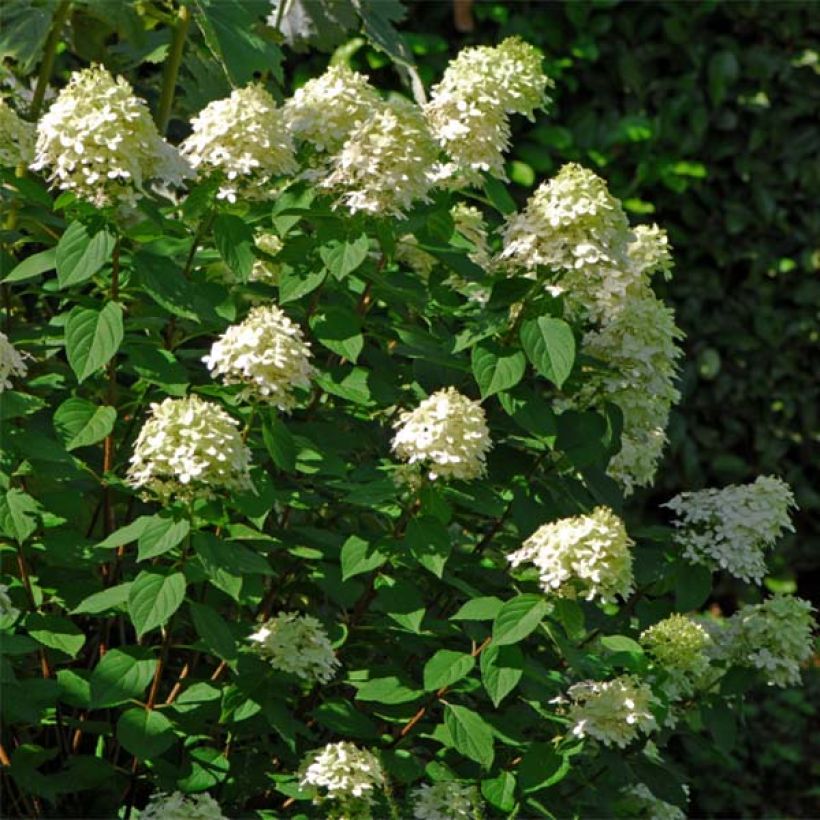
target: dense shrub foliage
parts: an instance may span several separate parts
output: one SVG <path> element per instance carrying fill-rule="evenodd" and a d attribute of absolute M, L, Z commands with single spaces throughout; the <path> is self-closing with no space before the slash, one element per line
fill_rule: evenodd
<path fill-rule="evenodd" d="M 12 813 L 31 816 L 280 817 L 685 816 L 689 773 L 669 763 L 666 750 L 711 732 L 720 747 L 731 731 L 733 706 L 748 688 L 797 684 L 811 652 L 812 607 L 798 597 L 776 594 L 727 618 L 698 614 L 713 588 L 714 572 L 759 584 L 772 546 L 792 524 L 792 489 L 778 477 L 677 496 L 647 524 L 623 500 L 654 482 L 677 389 L 681 332 L 652 283 L 671 274 L 673 253 L 662 227 L 636 224 L 588 163 L 564 164 L 517 209 L 503 178 L 514 123 L 550 106 L 553 83 L 536 48 L 516 37 L 462 51 L 426 91 L 386 13 L 360 17 L 369 41 L 394 60 L 413 95 L 383 92 L 340 60 L 282 100 L 279 30 L 297 41 L 285 6 L 222 2 L 179 7 L 127 4 L 116 17 L 95 4 L 61 3 L 8 14 L 23 38 L 2 41 L 12 93 L 3 108 L 4 321 L 0 344 L 3 730 L 1 770 Z M 44 92 L 65 32 L 74 47 L 52 99 Z M 163 73 L 145 70 L 147 103 L 123 75 L 164 58 Z M 316 37 L 360 26 L 357 15 L 317 24 Z"/>

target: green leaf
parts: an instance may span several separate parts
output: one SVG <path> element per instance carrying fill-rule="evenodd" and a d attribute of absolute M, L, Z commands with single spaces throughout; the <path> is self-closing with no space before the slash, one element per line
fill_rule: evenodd
<path fill-rule="evenodd" d="M 129 615 L 139 637 L 152 629 L 165 624 L 180 606 L 185 596 L 186 586 L 185 576 L 179 572 L 167 575 L 156 572 L 143 571 L 138 574 L 129 591 L 128 606 Z"/>
<path fill-rule="evenodd" d="M 264 444 L 276 466 L 287 472 L 294 472 L 296 464 L 296 446 L 292 436 L 284 423 L 277 417 L 271 416 L 264 423 L 262 432 Z"/>
<path fill-rule="evenodd" d="M 85 636 L 81 630 L 68 619 L 49 614 L 32 613 L 26 617 L 25 625 L 29 635 L 40 643 L 51 648 L 59 650 L 74 658 L 85 643 Z"/>
<path fill-rule="evenodd" d="M 369 239 L 366 234 L 362 234 L 353 240 L 334 240 L 319 248 L 319 254 L 329 271 L 337 280 L 341 280 L 354 271 L 362 264 L 367 257 L 370 245 Z"/>
<path fill-rule="evenodd" d="M 342 580 L 345 581 L 354 576 L 369 572 L 383 565 L 388 557 L 381 553 L 376 548 L 371 549 L 370 543 L 355 535 L 351 535 L 342 546 L 340 558 L 342 573 Z"/>
<path fill-rule="evenodd" d="M 55 411 L 53 421 L 55 429 L 68 451 L 78 448 L 95 444 L 110 434 L 113 429 L 117 414 L 115 408 L 108 406 L 100 406 L 81 398 L 74 397 L 66 400 Z"/>
<path fill-rule="evenodd" d="M 431 659 L 424 666 L 423 674 L 424 688 L 428 691 L 435 691 L 449 686 L 467 676 L 475 666 L 475 658 L 469 654 L 442 649 L 435 653 Z"/>
<path fill-rule="evenodd" d="M 521 342 L 528 358 L 540 374 L 561 388 L 572 370 L 576 351 L 575 340 L 571 327 L 563 320 L 547 316 L 543 316 L 523 323 L 520 333 Z"/>
<path fill-rule="evenodd" d="M 515 778 L 510 772 L 502 771 L 497 777 L 481 781 L 481 793 L 490 804 L 506 814 L 511 813 L 515 806 L 515 793 L 516 783 Z"/>
<path fill-rule="evenodd" d="M 553 785 L 566 777 L 570 767 L 569 756 L 557 754 L 552 744 L 545 742 L 532 743 L 524 755 L 518 768 L 518 782 L 521 789 L 525 792 L 534 792 Z"/>
<path fill-rule="evenodd" d="M 153 677 L 157 662 L 147 647 L 129 647 L 121 649 L 110 649 L 102 658 L 93 671 L 90 679 L 92 708 L 104 708 L 114 706 L 141 696 Z"/>
<path fill-rule="evenodd" d="M 514 387 L 523 377 L 526 367 L 526 360 L 522 352 L 503 348 L 494 342 L 490 341 L 479 342 L 473 349 L 471 358 L 472 370 L 483 399 L 499 392 Z"/>
<path fill-rule="evenodd" d="M 28 256 L 13 268 L 10 273 L 1 280 L 4 284 L 25 281 L 35 278 L 43 273 L 53 270 L 56 266 L 56 247 Z"/>
<path fill-rule="evenodd" d="M 452 542 L 446 528 L 439 519 L 428 515 L 411 519 L 407 526 L 405 542 L 411 553 L 418 563 L 437 577 L 442 578 L 444 568 L 452 549 Z"/>
<path fill-rule="evenodd" d="M 629 637 L 621 635 L 611 635 L 600 638 L 599 643 L 607 650 L 614 653 L 624 653 L 640 655 L 644 654 L 643 649 L 639 643 Z"/>
<path fill-rule="evenodd" d="M 0 532 L 22 544 L 35 530 L 37 525 L 34 516 L 39 508 L 34 498 L 17 488 L 13 488 L 4 492 L 0 489 Z"/>
<path fill-rule="evenodd" d="M 121 606 L 127 602 L 131 582 L 126 582 L 100 591 L 85 598 L 72 610 L 72 614 L 98 614 Z"/>
<path fill-rule="evenodd" d="M 323 269 L 318 271 L 305 274 L 284 270 L 280 274 L 278 281 L 279 295 L 279 305 L 298 300 L 318 288 L 324 281 L 327 275 L 327 271 Z"/>
<path fill-rule="evenodd" d="M 517 210 L 516 203 L 510 195 L 505 185 L 499 180 L 486 174 L 484 187 L 487 195 L 492 205 L 501 213 L 505 215 L 512 214 Z"/>
<path fill-rule="evenodd" d="M 702 565 L 694 565 L 682 561 L 678 565 L 675 584 L 675 609 L 684 612 L 695 610 L 701 607 L 709 597 L 712 587 L 712 572 L 709 568 Z"/>
<path fill-rule="evenodd" d="M 533 594 L 521 594 L 504 603 L 493 623 L 493 643 L 497 645 L 515 644 L 524 639 L 535 630 L 549 611 L 549 606 L 547 602 L 541 595 Z"/>
<path fill-rule="evenodd" d="M 450 620 L 494 620 L 503 604 L 502 600 L 494 596 L 487 596 L 472 599 L 461 606 L 457 612 L 450 617 Z"/>
<path fill-rule="evenodd" d="M 157 710 L 138 708 L 133 708 L 127 710 L 120 715 L 116 727 L 116 737 L 125 750 L 141 760 L 148 760 L 161 754 L 171 746 L 175 740 L 170 720 Z"/>
<path fill-rule="evenodd" d="M 80 383 L 105 365 L 116 353 L 123 339 L 123 316 L 121 307 L 116 302 L 110 302 L 100 310 L 75 307 L 70 313 L 65 329 L 65 337 L 66 351 L 69 363 Z"/>
<path fill-rule="evenodd" d="M 503 699 L 516 687 L 522 676 L 524 660 L 522 650 L 516 645 L 500 645 L 492 643 L 482 652 L 480 666 L 483 685 L 496 709 Z"/>
<path fill-rule="evenodd" d="M 96 548 L 102 548 L 106 549 L 119 547 L 136 540 L 149 528 L 154 520 L 155 516 L 140 516 L 132 522 L 114 531 L 98 544 Z"/>
<path fill-rule="evenodd" d="M 56 246 L 56 255 L 55 259 L 59 286 L 63 288 L 83 283 L 96 274 L 110 258 L 116 242 L 115 237 L 106 230 L 101 230 L 90 237 L 85 226 L 79 222 L 73 222 L 68 227 Z"/>
<path fill-rule="evenodd" d="M 715 107 L 719 107 L 726 97 L 728 89 L 738 78 L 740 71 L 740 67 L 735 54 L 730 51 L 721 51 L 714 54 L 709 60 L 707 72 L 709 95 Z"/>
<path fill-rule="evenodd" d="M 221 257 L 242 282 L 246 282 L 250 275 L 255 258 L 253 248 L 254 244 L 253 229 L 241 218 L 231 214 L 221 214 L 214 221 L 213 227 L 214 241 Z"/>
<path fill-rule="evenodd" d="M 195 297 L 194 286 L 184 277 L 180 268 L 170 259 L 142 251 L 135 254 L 133 263 L 136 276 L 135 280 L 150 297 L 161 307 L 173 315 L 199 323 L 200 315 L 193 307 Z"/>
<path fill-rule="evenodd" d="M 220 658 L 226 661 L 231 661 L 237 659 L 237 649 L 235 640 L 223 617 L 213 607 L 189 601 L 188 605 L 197 632 L 211 651 Z"/>
<path fill-rule="evenodd" d="M 138 537 L 138 562 L 164 554 L 176 546 L 186 537 L 190 530 L 190 524 L 187 519 L 177 520 L 170 516 L 158 515 L 151 517 Z"/>
<path fill-rule="evenodd" d="M 361 684 L 357 684 L 358 689 L 355 700 L 364 701 L 371 701 L 386 704 L 398 704 L 411 702 L 416 700 L 423 695 L 423 691 L 407 687 L 398 677 L 390 676 L 371 680 Z"/>
<path fill-rule="evenodd" d="M 356 709 L 354 705 L 346 700 L 336 699 L 338 700 L 326 700 L 318 705 L 311 714 L 319 724 L 339 735 L 346 737 L 355 737 L 371 739 L 377 739 L 379 735 L 378 725 L 366 715 Z"/>
<path fill-rule="evenodd" d="M 465 707 L 448 703 L 445 710 L 445 726 L 449 730 L 454 748 L 468 758 L 487 768 L 491 766 L 494 759 L 494 741 L 491 727 L 475 712 Z"/>
<path fill-rule="evenodd" d="M 558 619 L 562 625 L 568 637 L 572 640 L 580 640 L 585 634 L 585 619 L 583 610 L 576 600 L 564 598 L 559 598 L 554 601 L 554 614 Z"/>
<path fill-rule="evenodd" d="M 604 441 L 607 430 L 606 423 L 603 417 L 591 411 L 564 410 L 557 418 L 558 435 L 555 444 L 556 448 L 566 454 L 574 466 L 580 469 L 605 460 L 606 452 Z"/>
<path fill-rule="evenodd" d="M 364 347 L 364 338 L 361 332 L 361 319 L 357 314 L 349 310 L 338 308 L 327 308 L 313 315 L 310 320 L 310 325 L 314 335 L 319 342 L 327 348 L 341 357 L 355 363 Z"/>

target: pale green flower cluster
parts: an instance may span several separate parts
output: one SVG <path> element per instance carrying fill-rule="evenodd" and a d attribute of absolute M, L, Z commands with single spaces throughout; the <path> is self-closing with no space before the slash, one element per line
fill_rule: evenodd
<path fill-rule="evenodd" d="M 254 643 L 255 650 L 269 661 L 275 669 L 292 674 L 311 682 L 327 683 L 335 676 L 339 663 L 326 632 L 320 622 L 312 616 L 280 612 L 277 617 L 271 618 L 247 639 Z"/>
<path fill-rule="evenodd" d="M 759 476 L 754 483 L 743 485 L 731 485 L 721 489 L 711 488 L 699 491 L 682 493 L 663 505 L 675 512 L 676 541 L 683 549 L 686 560 L 715 569 L 721 568 L 737 578 L 759 583 L 766 572 L 765 551 L 771 548 L 784 531 L 793 529 L 789 510 L 797 506 L 789 485 L 776 476 Z"/>
<path fill-rule="evenodd" d="M 383 787 L 385 780 L 381 765 L 377 757 L 368 750 L 359 748 L 350 742 L 343 741 L 328 744 L 323 748 L 308 755 L 301 767 L 299 784 L 301 789 L 315 790 L 317 803 L 325 799 L 344 802 L 361 801 L 365 804 L 372 802 L 375 790 Z"/>
<path fill-rule="evenodd" d="M 637 738 L 640 732 L 647 734 L 658 728 L 651 710 L 654 700 L 651 688 L 633 676 L 623 675 L 608 681 L 585 681 L 572 685 L 568 691 L 571 702 L 568 715 L 572 725 L 572 734 L 578 737 L 592 737 L 607 746 L 615 745 L 622 748 Z"/>
<path fill-rule="evenodd" d="M 440 82 L 433 89 L 431 100 L 424 109 L 432 130 L 444 151 L 453 160 L 438 171 L 440 179 L 456 178 L 456 184 L 480 182 L 480 172 L 485 171 L 497 177 L 505 178 L 503 154 L 509 149 L 510 131 L 509 115 L 519 114 L 532 118 L 534 110 L 548 103 L 546 88 L 552 84 L 543 72 L 541 56 L 535 48 L 516 37 L 510 37 L 496 47 L 481 46 L 463 49 L 449 64 Z"/>
<path fill-rule="evenodd" d="M 152 403 L 150 416 L 143 426 L 136 440 L 128 471 L 128 481 L 132 486 L 144 489 L 164 499 L 174 496 L 185 499 L 211 496 L 215 491 L 241 492 L 253 489 L 249 474 L 250 452 L 237 429 L 239 423 L 215 404 L 192 395 L 179 399 L 167 398 L 160 403 Z"/>
<path fill-rule="evenodd" d="M 176 791 L 171 794 L 159 793 L 154 794 L 145 808 L 141 811 L 134 814 L 141 820 L 227 820 L 221 811 L 219 804 L 207 793 L 193 794 L 186 794 Z"/>
<path fill-rule="evenodd" d="M 99 207 L 115 204 L 133 206 L 147 183 L 152 180 L 167 186 L 179 186 L 192 172 L 178 152 L 159 135 L 145 101 L 136 97 L 130 84 L 122 77 L 114 78 L 100 65 L 73 73 L 53 104 L 37 124 L 37 138 L 33 171 L 48 171 L 48 180 L 62 190 L 67 190 Z"/>
<path fill-rule="evenodd" d="M 716 658 L 727 663 L 755 668 L 762 672 L 770 684 L 781 687 L 798 685 L 801 679 L 800 666 L 813 656 L 813 631 L 816 625 L 811 604 L 807 601 L 794 596 L 776 595 L 759 604 L 743 606 L 719 628 L 714 631 Z"/>
<path fill-rule="evenodd" d="M 450 780 L 451 781 L 439 781 L 433 784 L 423 784 L 412 791 L 413 813 L 414 820 L 477 820 L 481 817 L 479 796 L 475 786 Z"/>
<path fill-rule="evenodd" d="M 255 399 L 275 406 L 286 412 L 295 405 L 294 389 L 309 389 L 314 370 L 310 363 L 310 347 L 304 340 L 301 329 L 276 305 L 254 307 L 246 319 L 239 324 L 230 326 L 213 345 L 208 355 L 202 359 L 214 377 L 220 376 L 224 383 L 243 385 L 242 398 Z"/>
<path fill-rule="evenodd" d="M 4 100 L 0 98 L 0 166 L 7 167 L 13 167 L 30 164 L 34 158 L 35 135 L 36 131 L 35 126 L 21 119 L 16 112 Z"/>
<path fill-rule="evenodd" d="M 630 802 L 639 804 L 635 807 L 641 813 L 635 816 L 649 820 L 686 820 L 686 813 L 677 806 L 657 798 L 645 784 L 641 783 L 629 787 L 623 791 L 631 798 Z"/>
<path fill-rule="evenodd" d="M 280 268 L 278 263 L 263 259 L 256 259 L 253 264 L 249 279 L 266 284 L 277 285 Z M 276 234 L 264 233 L 256 236 L 254 240 L 255 246 L 268 255 L 274 257 L 281 251 L 284 246 L 283 242 Z"/>
<path fill-rule="evenodd" d="M 414 410 L 400 412 L 392 447 L 399 458 L 412 464 L 423 463 L 429 467 L 430 478 L 434 480 L 439 477 L 468 480 L 483 475 L 486 470 L 486 454 L 492 445 L 484 411 L 480 404 L 462 395 L 452 386 L 430 395 Z"/>
<path fill-rule="evenodd" d="M 191 121 L 192 133 L 181 145 L 181 150 L 198 172 L 206 174 L 218 172 L 222 175 L 217 196 L 230 202 L 236 202 L 238 196 L 253 199 L 265 199 L 271 195 L 271 181 L 277 177 L 294 173 L 298 170 L 291 138 L 287 130 L 283 113 L 270 95 L 261 85 L 253 84 L 234 90 L 229 97 L 211 102 Z"/>
<path fill-rule="evenodd" d="M 511 566 L 516 567 L 530 562 L 538 569 L 540 585 L 545 592 L 568 598 L 582 597 L 588 600 L 615 601 L 618 596 L 625 598 L 630 594 L 634 586 L 632 566 L 633 558 L 631 549 L 634 543 L 628 536 L 623 521 L 607 507 L 597 507 L 591 514 L 565 518 L 542 526 L 526 540 L 520 549 L 507 556 Z"/>
<path fill-rule="evenodd" d="M 368 118 L 353 130 L 339 152 L 331 158 L 330 173 L 318 184 L 339 196 L 339 200 L 353 213 L 362 212 L 384 216 L 402 217 L 415 201 L 426 201 L 432 184 L 429 172 L 437 158 L 438 148 L 428 128 L 423 115 L 416 105 L 401 97 L 381 104 Z"/>
<path fill-rule="evenodd" d="M 352 70 L 346 65 L 330 66 L 321 77 L 310 80 L 297 90 L 284 105 L 284 116 L 288 128 L 295 140 L 311 143 L 317 151 L 334 153 L 339 150 L 353 131 L 366 121 L 382 103 L 378 93 L 365 76 Z"/>
<path fill-rule="evenodd" d="M 25 354 L 21 354 L 14 346 L 3 332 L 0 331 L 0 395 L 7 389 L 11 389 L 13 385 L 12 386 L 11 377 L 24 378 L 27 374 L 27 366 L 25 360 Z"/>
<path fill-rule="evenodd" d="M 688 617 L 675 613 L 650 627 L 641 634 L 640 641 L 668 677 L 663 686 L 665 692 L 672 698 L 689 695 L 709 669 L 709 651 L 713 641 L 705 628 L 700 624 Z"/>

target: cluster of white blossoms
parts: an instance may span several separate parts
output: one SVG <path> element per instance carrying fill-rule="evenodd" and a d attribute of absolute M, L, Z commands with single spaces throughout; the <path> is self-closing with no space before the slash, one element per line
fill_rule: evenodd
<path fill-rule="evenodd" d="M 277 262 L 257 258 L 253 264 L 249 279 L 255 281 L 270 285 L 277 285 L 280 266 Z M 281 251 L 284 245 L 280 237 L 272 233 L 263 233 L 256 236 L 254 240 L 255 246 L 269 256 L 274 257 Z"/>
<path fill-rule="evenodd" d="M 623 748 L 637 738 L 640 732 L 647 734 L 657 729 L 657 723 L 650 709 L 655 700 L 650 686 L 629 675 L 623 675 L 608 681 L 585 681 L 572 685 L 567 692 L 572 702 L 569 708 L 569 718 L 572 722 L 572 734 L 579 737 L 593 737 L 607 746 L 616 745 Z"/>
<path fill-rule="evenodd" d="M 346 65 L 330 66 L 321 77 L 310 80 L 296 91 L 283 107 L 286 125 L 295 140 L 311 143 L 318 152 L 335 152 L 339 150 L 353 131 L 367 120 L 382 103 L 378 93 L 365 76 L 352 70 Z"/>
<path fill-rule="evenodd" d="M 37 139 L 32 170 L 47 172 L 49 181 L 61 189 L 69 191 L 99 207 L 117 204 L 132 206 L 150 180 L 165 186 L 180 186 L 191 173 L 191 169 L 175 149 L 160 136 L 145 101 L 135 96 L 131 85 L 122 77 L 115 78 L 99 65 L 73 73 L 67 86 L 61 90 L 54 103 L 37 124 Z"/>
<path fill-rule="evenodd" d="M 510 131 L 509 114 L 521 114 L 531 119 L 535 110 L 546 105 L 549 100 L 545 92 L 551 82 L 543 72 L 541 55 L 535 48 L 516 37 L 510 37 L 496 47 L 480 46 L 463 49 L 449 64 L 441 80 L 433 89 L 430 101 L 424 109 L 431 128 L 440 145 L 452 161 L 439 169 L 438 176 L 443 179 L 453 177 L 469 184 L 480 181 L 480 172 L 485 171 L 497 177 L 505 178 L 503 154 L 509 149 Z"/>
<path fill-rule="evenodd" d="M 672 698 L 690 694 L 709 669 L 709 657 L 708 652 L 713 642 L 706 629 L 691 618 L 675 613 L 645 630 L 640 637 L 640 642 L 653 657 L 667 676 L 663 689 Z"/>
<path fill-rule="evenodd" d="M 308 389 L 314 371 L 310 361 L 310 349 L 303 336 L 301 329 L 276 305 L 254 307 L 243 322 L 229 327 L 213 345 L 210 352 L 203 360 L 213 376 L 220 376 L 225 384 L 239 384 L 244 386 L 241 394 L 244 399 L 257 399 L 275 406 L 284 411 L 290 410 L 296 401 L 293 391 L 297 388 Z"/>
<path fill-rule="evenodd" d="M 580 595 L 587 600 L 614 601 L 617 596 L 627 597 L 633 589 L 632 552 L 633 541 L 629 538 L 622 520 L 607 507 L 597 507 L 591 514 L 565 518 L 542 526 L 526 540 L 520 549 L 508 555 L 508 559 L 513 568 L 530 562 L 538 569 L 540 585 L 544 591 L 561 597 L 574 598 Z"/>
<path fill-rule="evenodd" d="M 170 794 L 158 793 L 152 795 L 146 807 L 134 815 L 141 820 L 227 820 L 221 811 L 219 804 L 207 793 L 191 794 L 185 794 L 177 791 Z"/>
<path fill-rule="evenodd" d="M 432 182 L 429 172 L 438 156 L 438 148 L 418 107 L 406 99 L 398 98 L 380 104 L 369 117 L 354 129 L 338 153 L 332 157 L 329 174 L 319 184 L 338 196 L 340 201 L 353 213 L 364 212 L 381 216 L 395 216 L 401 218 L 415 201 L 427 201 Z"/>
<path fill-rule="evenodd" d="M 317 800 L 326 799 L 342 801 L 363 800 L 369 803 L 373 798 L 375 789 L 383 787 L 385 780 L 381 765 L 377 757 L 368 750 L 360 749 L 350 742 L 343 741 L 328 744 L 323 748 L 308 755 L 301 767 L 299 784 L 302 789 L 318 789 Z"/>
<path fill-rule="evenodd" d="M 721 489 L 712 488 L 699 491 L 681 493 L 664 505 L 675 513 L 676 541 L 684 549 L 684 555 L 689 561 L 725 571 L 738 578 L 759 583 L 766 572 L 765 551 L 773 546 L 780 535 L 787 530 L 793 530 L 789 511 L 796 506 L 789 484 L 774 476 L 760 476 L 753 483 L 745 485 L 731 485 Z"/>
<path fill-rule="evenodd" d="M 15 167 L 19 165 L 28 165 L 34 160 L 35 126 L 21 119 L 16 112 L 0 97 L 0 167 Z"/>
<path fill-rule="evenodd" d="M 639 812 L 636 816 L 650 820 L 686 820 L 686 813 L 677 806 L 657 798 L 645 784 L 641 783 L 626 788 L 624 792 L 629 798 L 635 809 Z"/>
<path fill-rule="evenodd" d="M 12 386 L 11 377 L 24 378 L 27 374 L 27 366 L 25 360 L 26 354 L 22 354 L 16 349 L 3 332 L 0 332 L 0 395 L 7 389 L 11 389 L 13 385 Z"/>
<path fill-rule="evenodd" d="M 423 463 L 429 466 L 429 477 L 434 480 L 439 477 L 468 480 L 479 477 L 486 472 L 486 455 L 492 445 L 484 411 L 479 403 L 461 394 L 452 386 L 431 395 L 412 411 L 402 411 L 395 425 L 396 431 L 391 447 L 398 457 L 412 464 Z"/>
<path fill-rule="evenodd" d="M 334 677 L 340 664 L 335 655 L 328 636 L 321 623 L 315 617 L 293 613 L 280 612 L 278 616 L 270 619 L 260 626 L 257 632 L 249 636 L 259 654 L 268 659 L 274 668 L 312 682 L 326 683 Z"/>
<path fill-rule="evenodd" d="M 770 684 L 781 687 L 798 685 L 801 679 L 800 666 L 813 656 L 813 631 L 815 627 L 814 610 L 808 601 L 790 595 L 776 595 L 759 604 L 743 606 L 720 627 L 712 631 L 716 644 L 714 654 L 717 659 L 730 664 L 752 667 L 761 671 Z"/>
<path fill-rule="evenodd" d="M 439 781 L 433 784 L 424 784 L 412 791 L 413 813 L 414 820 L 475 820 L 482 816 L 478 794 L 474 786 L 450 780 L 448 781 Z"/>
<path fill-rule="evenodd" d="M 151 405 L 151 414 L 138 435 L 128 470 L 128 480 L 132 486 L 145 489 L 161 498 L 168 498 L 175 495 L 181 498 L 207 497 L 218 491 L 246 491 L 252 489 L 249 473 L 250 453 L 237 428 L 239 423 L 221 408 L 194 395 L 179 399 L 169 398 Z"/>
<path fill-rule="evenodd" d="M 229 97 L 209 103 L 191 122 L 192 134 L 181 144 L 181 150 L 198 172 L 205 173 L 219 172 L 223 176 L 217 196 L 230 202 L 236 202 L 238 195 L 248 199 L 264 199 L 272 194 L 271 182 L 277 177 L 298 171 L 292 140 L 286 126 L 283 112 L 262 85 L 252 84 L 240 89 L 234 90 Z"/>

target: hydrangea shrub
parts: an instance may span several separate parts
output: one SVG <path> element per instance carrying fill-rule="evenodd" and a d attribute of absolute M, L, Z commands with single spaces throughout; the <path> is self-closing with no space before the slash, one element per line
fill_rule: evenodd
<path fill-rule="evenodd" d="M 688 493 L 671 500 L 665 526 L 646 526 L 627 502 L 636 489 L 651 484 L 662 454 L 680 354 L 674 316 L 652 290 L 652 277 L 671 275 L 673 253 L 661 227 L 633 225 L 600 176 L 574 163 L 544 182 L 519 210 L 503 186 L 513 116 L 532 116 L 550 103 L 539 53 L 521 39 L 463 50 L 425 101 L 381 92 L 363 75 L 336 64 L 281 103 L 262 83 L 242 83 L 194 116 L 179 146 L 166 141 L 129 83 L 98 65 L 76 71 L 35 124 L 3 103 L 3 197 L 10 207 L 3 254 L 4 324 L 0 340 L 0 506 L 2 705 L 2 771 L 11 809 L 21 816 L 444 818 L 591 816 L 684 817 L 689 774 L 666 765 L 663 750 L 678 733 L 709 732 L 726 744 L 736 704 L 750 685 L 794 685 L 811 653 L 812 607 L 794 597 L 775 596 L 726 618 L 700 613 L 720 569 L 756 583 L 765 575 L 765 551 L 790 524 L 791 492 L 778 477 L 761 477 L 754 485 Z"/>

